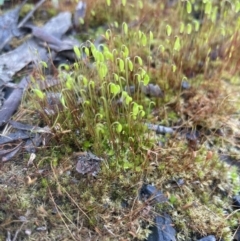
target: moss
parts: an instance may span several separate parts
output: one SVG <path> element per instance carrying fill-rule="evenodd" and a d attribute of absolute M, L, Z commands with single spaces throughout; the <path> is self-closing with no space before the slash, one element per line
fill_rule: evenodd
<path fill-rule="evenodd" d="M 71 66 L 63 65 L 58 70 L 58 78 L 62 84 L 43 91 L 35 85 L 26 96 L 21 109 L 22 122 L 31 118 L 32 123 L 51 127 L 52 134 L 46 146 L 39 150 L 32 166 L 27 166 L 28 156 L 16 168 L 6 164 L 3 183 L 7 183 L 12 174 L 16 176 L 15 187 L 8 187 L 0 197 L 1 203 L 7 203 L 0 215 L 1 220 L 10 217 L 0 228 L 15 230 L 17 226 L 14 220 L 29 211 L 29 228 L 48 224 L 51 231 L 42 238 L 55 239 L 59 233 L 68 240 L 87 239 L 87 235 L 98 236 L 100 240 L 133 239 L 145 240 L 154 216 L 166 211 L 170 214 L 178 232 L 178 240 L 195 240 L 204 235 L 213 234 L 218 238 L 230 240 L 237 226 L 239 214 L 231 209 L 231 196 L 239 192 L 239 178 L 237 170 L 231 168 L 221 161 L 218 154 L 220 149 L 224 154 L 235 145 L 239 134 L 236 113 L 239 108 L 237 78 L 239 71 L 237 67 L 239 57 L 234 50 L 239 47 L 238 26 L 238 18 L 232 9 L 216 1 L 208 1 L 204 4 L 200 1 L 177 2 L 171 8 L 165 0 L 160 4 L 147 1 L 127 1 L 126 8 L 121 1 L 116 1 L 108 6 L 106 1 L 88 1 L 88 8 L 84 25 L 84 30 L 91 41 L 86 41 L 84 47 L 75 48 L 76 62 Z M 78 174 L 75 169 L 77 152 L 90 151 L 102 158 L 101 171 L 96 177 Z M 139 191 L 144 182 L 153 183 L 169 198 L 169 202 L 153 206 L 146 202 L 139 200 Z M 157 135 L 147 129 L 145 123 L 159 124 L 177 128 L 174 135 Z M 161 96 L 145 95 L 141 89 L 151 83 L 161 88 Z M 103 43 L 100 48 L 92 43 L 97 34 L 93 27 L 97 28 L 102 35 Z M 54 108 L 49 103 L 47 97 L 50 92 L 60 93 Z M 195 131 L 201 134 L 194 144 L 185 135 Z M 33 78 L 44 79 L 44 70 L 39 65 Z M 231 218 L 227 218 L 223 211 L 227 205 L 231 213 Z M 28 239 L 40 240 L 39 234 L 35 231 Z M 187 81 L 191 86 L 187 89 L 182 89 L 182 81 Z M 238 155 L 237 148 L 230 150 L 231 155 Z M 218 135 L 222 129 L 226 136 Z M 129 91 L 134 85 L 135 93 Z M 109 30 L 101 26 L 108 24 Z M 181 178 L 184 184 L 177 184 Z M 46 109 L 55 114 L 49 115 Z M 28 181 L 23 181 L 26 176 Z"/>

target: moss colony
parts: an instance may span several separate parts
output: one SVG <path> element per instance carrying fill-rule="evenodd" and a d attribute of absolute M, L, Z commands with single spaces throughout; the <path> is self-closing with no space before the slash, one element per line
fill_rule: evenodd
<path fill-rule="evenodd" d="M 4 212 L 0 212 L 0 218 L 5 221 L 0 227 L 15 230 L 19 225 L 11 214 L 13 209 L 15 217 L 26 215 L 29 221 L 25 226 L 31 229 L 40 226 L 47 226 L 49 231 L 44 233 L 34 232 L 27 240 L 57 240 L 59 235 L 68 240 L 143 240 L 147 238 L 155 216 L 167 213 L 171 216 L 177 235 L 177 240 L 195 240 L 207 235 L 215 235 L 218 239 L 231 240 L 238 226 L 239 214 L 233 209 L 231 198 L 239 192 L 239 183 L 238 170 L 228 165 L 219 158 L 226 156 L 237 159 L 239 155 L 238 151 L 239 75 L 239 51 L 240 1 L 191 0 L 185 1 L 149 1 L 145 0 L 119 1 L 88 0 L 87 5 L 87 12 L 78 37 L 82 44 L 74 47 L 76 63 L 60 65 L 56 71 L 57 85 L 43 90 L 39 86 L 39 80 L 44 83 L 47 78 L 45 74 L 46 62 L 39 66 L 32 75 L 32 89 L 27 93 L 17 116 L 19 120 L 42 126 L 48 126 L 51 130 L 50 141 L 38 150 L 33 166 L 23 169 L 27 165 L 28 153 L 19 167 L 12 163 L 7 166 L 8 170 L 3 177 L 6 181 L 14 172 L 17 188 L 8 188 L 1 194 L 0 201 L 5 204 Z M 143 201 L 138 195 L 143 184 L 152 184 L 163 193 L 168 201 L 154 205 L 148 200 Z M 99 159 L 99 166 L 85 172 L 81 167 L 76 171 L 77 160 L 87 152 L 96 155 Z M 160 125 L 164 129 L 157 134 L 152 129 L 161 128 L 153 125 Z"/>

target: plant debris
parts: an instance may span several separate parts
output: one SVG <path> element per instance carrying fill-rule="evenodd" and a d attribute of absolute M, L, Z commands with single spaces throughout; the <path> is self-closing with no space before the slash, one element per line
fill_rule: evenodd
<path fill-rule="evenodd" d="M 100 165 L 102 160 L 103 162 L 103 159 L 99 158 L 90 152 L 86 152 L 88 153 L 83 153 L 77 156 L 77 163 L 76 170 L 81 174 L 91 174 L 92 176 L 96 176 L 100 170 Z M 75 158 L 76 158 L 76 153 L 75 156 L 74 154 Z"/>

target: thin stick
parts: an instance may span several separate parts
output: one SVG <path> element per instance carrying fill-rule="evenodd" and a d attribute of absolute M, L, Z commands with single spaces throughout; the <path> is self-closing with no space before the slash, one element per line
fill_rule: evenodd
<path fill-rule="evenodd" d="M 41 1 L 37 3 L 33 9 L 23 18 L 25 19 L 21 19 L 23 20 L 18 24 L 18 28 L 22 27 L 29 19 L 33 14 L 46 0 L 41 0 Z"/>

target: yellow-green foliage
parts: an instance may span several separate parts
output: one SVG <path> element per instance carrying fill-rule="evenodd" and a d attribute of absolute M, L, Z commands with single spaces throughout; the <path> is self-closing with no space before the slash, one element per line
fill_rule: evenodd
<path fill-rule="evenodd" d="M 37 74 L 33 77 L 33 87 L 26 99 L 26 103 L 41 116 L 40 120 L 42 125 L 48 125 L 53 133 L 48 151 L 42 150 L 37 157 L 37 167 L 48 171 L 36 183 L 37 192 L 32 195 L 41 203 L 46 203 L 47 212 L 45 218 L 51 223 L 63 223 L 67 228 L 68 238 L 79 240 L 79 236 L 85 237 L 79 226 L 95 231 L 101 240 L 131 240 L 135 237 L 142 241 L 148 234 L 148 228 L 155 214 L 166 211 L 170 214 L 177 230 L 179 240 L 192 240 L 204 235 L 213 234 L 218 238 L 231 241 L 239 215 L 235 213 L 227 219 L 223 209 L 231 205 L 230 197 L 238 192 L 238 173 L 219 160 L 218 151 L 226 152 L 230 144 L 235 142 L 233 119 L 239 104 L 237 98 L 239 56 L 238 51 L 240 44 L 238 31 L 240 20 L 238 13 L 240 6 L 239 1 L 200 1 L 196 0 L 180 1 L 160 1 L 136 0 L 126 1 L 92 0 L 87 2 L 88 6 L 83 28 L 89 34 L 93 25 L 102 36 L 91 35 L 87 41 L 79 47 L 75 47 L 76 62 L 71 65 L 61 65 L 58 69 L 58 85 L 43 90 L 37 80 L 45 81 L 44 71 L 45 65 L 38 66 Z M 81 175 L 75 172 L 76 161 L 72 153 L 90 151 L 104 159 L 100 172 L 96 178 Z M 153 183 L 169 198 L 169 202 L 153 207 L 139 200 L 139 190 L 144 182 Z M 145 123 L 154 123 L 176 128 L 176 133 L 171 136 L 156 135 L 145 127 Z M 162 91 L 161 96 L 146 96 L 141 90 L 149 84 L 158 85 Z M 186 140 L 185 134 L 197 130 L 202 134 L 194 144 Z M 34 205 L 24 199 L 24 194 L 19 200 L 19 204 L 24 210 L 28 204 L 34 210 Z M 59 219 L 48 214 L 53 207 L 58 210 Z M 183 80 L 191 84 L 189 89 L 182 89 Z M 225 137 L 217 136 L 217 130 L 227 131 Z M 136 87 L 134 94 L 129 91 L 132 86 Z M 179 179 L 184 181 L 183 185 L 176 184 Z M 96 46 L 94 41 L 98 36 L 100 40 Z M 104 29 L 103 24 L 109 26 Z M 123 208 L 124 201 L 127 207 Z"/>

